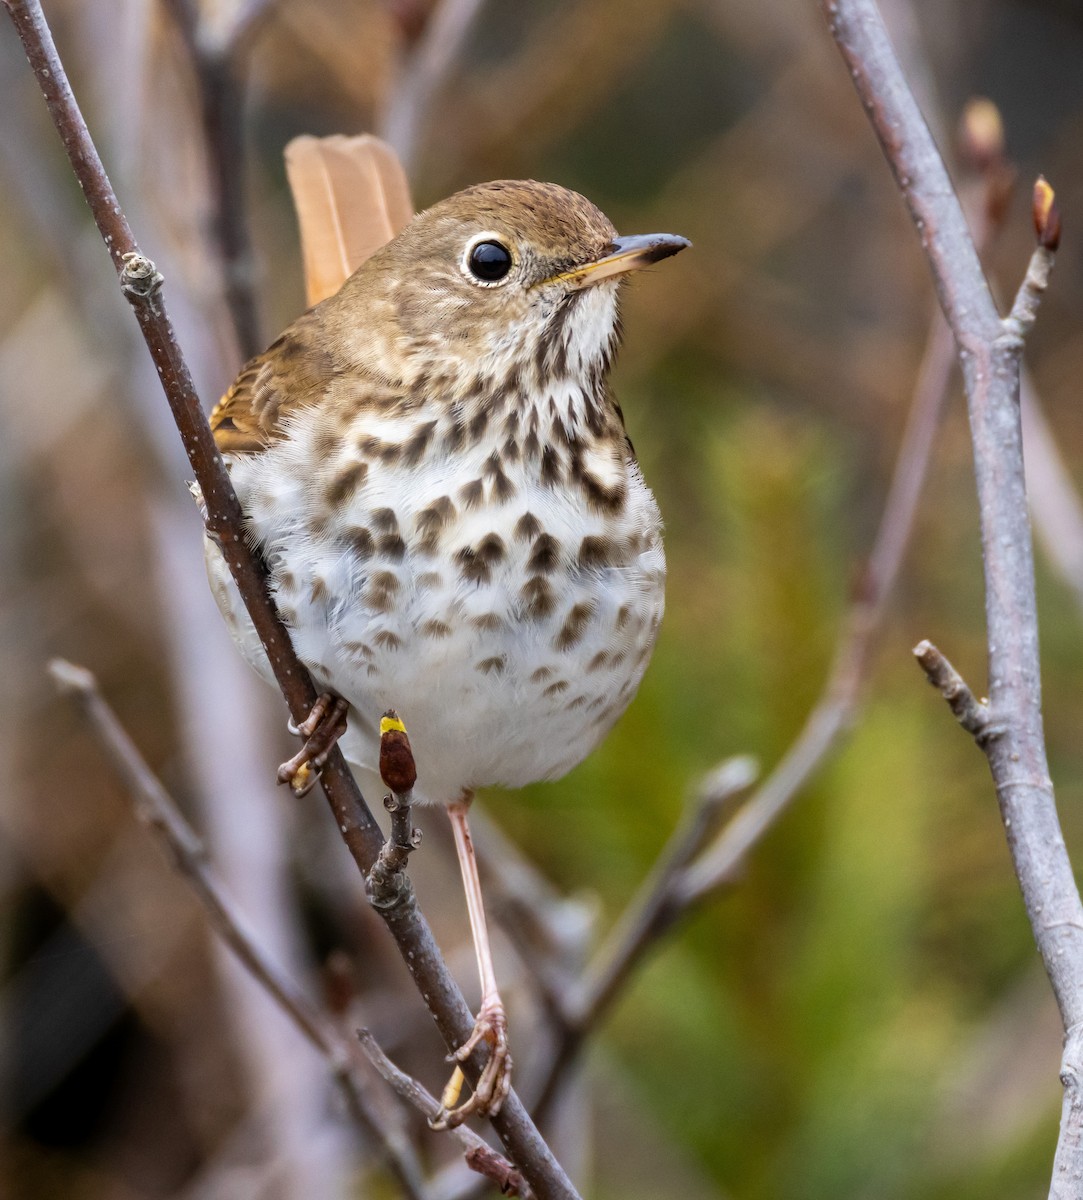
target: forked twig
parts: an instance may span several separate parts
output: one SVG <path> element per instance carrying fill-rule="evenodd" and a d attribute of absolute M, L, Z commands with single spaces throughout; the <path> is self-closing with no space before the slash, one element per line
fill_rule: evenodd
<path fill-rule="evenodd" d="M 1035 222 L 1038 244 L 1010 316 L 1002 321 L 986 283 L 959 204 L 931 135 L 909 90 L 874 0 L 823 0 L 828 23 L 921 238 L 944 313 L 956 336 L 967 392 L 978 494 L 985 578 L 989 677 L 989 727 L 980 740 L 993 776 L 1011 854 L 1034 935 L 1056 997 L 1067 1037 L 1062 1073 L 1065 1095 L 1050 1196 L 1075 1198 L 1083 1171 L 1083 1096 L 1079 1066 L 1083 1023 L 1083 909 L 1059 823 L 1044 745 L 1033 558 L 1025 490 L 1019 402 L 1022 337 L 1034 317 L 1060 235 L 1052 197 L 1039 185 L 1035 191 Z"/>

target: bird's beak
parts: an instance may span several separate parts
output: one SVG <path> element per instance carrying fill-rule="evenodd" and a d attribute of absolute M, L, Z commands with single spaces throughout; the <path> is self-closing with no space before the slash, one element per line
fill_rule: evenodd
<path fill-rule="evenodd" d="M 595 285 L 608 278 L 636 270 L 671 256 L 690 246 L 690 241 L 684 237 L 668 234 L 649 234 L 614 238 L 612 244 L 612 252 L 594 261 L 550 278 L 547 283 L 563 283 L 572 291 Z"/>

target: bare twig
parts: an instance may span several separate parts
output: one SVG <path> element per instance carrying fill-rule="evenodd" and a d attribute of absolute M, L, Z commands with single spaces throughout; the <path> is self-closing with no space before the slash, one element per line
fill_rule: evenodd
<path fill-rule="evenodd" d="M 680 900 L 687 908 L 734 882 L 748 854 L 797 795 L 849 727 L 858 704 L 876 634 L 880 629 L 908 544 L 954 362 L 952 338 L 942 321 L 933 321 L 918 375 L 912 405 L 877 534 L 856 596 L 844 620 L 824 689 L 797 737 L 780 762 L 714 842 L 684 873 L 680 886 Z"/>
<path fill-rule="evenodd" d="M 1083 1170 L 1083 1114 L 1076 1033 L 1083 1019 L 1083 910 L 1059 824 L 1044 746 L 1032 547 L 1026 502 L 1019 408 L 1021 335 L 1040 290 L 1040 270 L 1024 284 L 1023 319 L 1000 319 L 947 173 L 903 76 L 873 0 L 823 0 L 828 22 L 919 232 L 946 317 L 956 336 L 967 390 L 978 492 L 985 576 L 989 674 L 989 721 L 996 735 L 981 739 L 995 784 L 1011 853 L 1034 934 L 1056 997 L 1073 1056 L 1063 1069 L 1064 1109 L 1050 1195 L 1075 1197 Z M 1038 225 L 1039 250 L 1051 254 L 1056 242 L 1047 215 Z"/>
<path fill-rule="evenodd" d="M 684 911 L 681 882 L 686 871 L 717 828 L 756 779 L 759 764 L 749 757 L 737 757 L 720 764 L 701 784 L 696 795 L 653 870 L 596 955 L 577 994 L 572 999 L 569 1015 L 572 1026 L 584 1032 L 592 1028 L 611 1003 L 648 947 L 673 925 Z"/>
<path fill-rule="evenodd" d="M 297 656 L 266 589 L 266 569 L 245 543 L 242 512 L 210 430 L 161 299 L 161 277 L 140 251 L 107 177 L 68 82 L 38 0 L 3 0 L 25 49 L 51 115 L 146 340 L 205 501 L 207 530 L 218 541 L 296 724 L 305 721 L 317 697 L 311 680 Z M 411 888 L 406 888 L 399 904 L 379 910 L 449 1050 L 466 1043 L 475 1021 L 436 946 L 430 929 L 419 910 Z M 576 1190 L 531 1121 L 514 1091 L 491 1122 L 538 1197 L 574 1197 Z M 329 757 L 320 779 L 342 836 L 363 874 L 369 872 L 384 840 L 337 746 Z M 485 1052 L 479 1048 L 463 1066 L 469 1080 L 476 1083 L 485 1064 Z"/>
<path fill-rule="evenodd" d="M 249 43 L 244 33 L 251 30 L 264 5 L 246 5 L 250 13 L 227 36 L 212 39 L 205 30 L 196 0 L 165 0 L 185 47 L 198 92 L 203 140 L 210 179 L 214 237 L 227 307 L 230 313 L 242 359 L 252 358 L 262 347 L 255 285 L 255 262 L 245 210 L 244 179 L 244 88 L 241 50 Z"/>
<path fill-rule="evenodd" d="M 961 726 L 981 744 L 985 739 L 996 735 L 991 725 L 988 705 L 975 697 L 969 686 L 950 662 L 937 647 L 927 640 L 923 640 L 915 647 L 913 652 L 931 684 L 938 689 Z"/>
<path fill-rule="evenodd" d="M 459 1125 L 447 1130 L 464 1148 L 466 1162 L 471 1168 L 500 1186 L 502 1194 L 529 1198 L 531 1194 L 520 1173 L 505 1159 L 485 1143 L 483 1139 L 466 1125 Z M 361 1048 L 375 1069 L 400 1097 L 420 1112 L 431 1125 L 443 1112 L 440 1102 L 414 1078 L 401 1071 L 383 1051 L 369 1030 L 360 1028 L 356 1033 Z"/>
<path fill-rule="evenodd" d="M 541 1086 L 536 1112 L 543 1115 L 586 1034 L 602 1020 L 624 983 L 660 935 L 687 911 L 736 883 L 747 855 L 786 810 L 852 724 L 877 637 L 906 552 L 955 361 L 955 342 L 939 311 L 931 323 L 895 468 L 876 537 L 854 598 L 842 624 L 828 678 L 799 735 L 773 771 L 706 849 L 690 842 L 685 856 L 662 852 L 663 867 L 650 876 L 594 962 L 573 1001 L 554 1007 L 559 1040 Z M 996 110 L 986 103 L 968 106 L 962 129 L 965 156 L 981 177 L 966 192 L 967 207 L 976 240 L 984 245 L 1002 216 L 1011 173 L 1005 161 L 999 131 L 989 127 Z"/>
<path fill-rule="evenodd" d="M 405 51 L 381 124 L 381 136 L 394 147 L 408 176 L 416 166 L 421 131 L 433 99 L 451 71 L 484 0 L 442 0 L 429 17 L 418 41 Z"/>
<path fill-rule="evenodd" d="M 586 1037 L 596 1028 L 647 953 L 686 910 L 680 896 L 680 884 L 685 870 L 736 800 L 754 782 L 758 767 L 752 758 L 740 757 L 725 761 L 705 779 L 649 875 L 594 958 L 578 988 L 562 1003 L 551 1005 L 558 1024 L 558 1038 L 539 1090 L 534 1112 L 542 1120 L 559 1094 L 565 1073 L 575 1059 Z"/>
<path fill-rule="evenodd" d="M 197 895 L 218 935 L 327 1062 L 353 1119 L 375 1142 L 406 1192 L 414 1200 L 423 1200 L 426 1195 L 421 1169 L 409 1144 L 386 1122 L 359 1085 L 351 1068 L 352 1046 L 326 1014 L 319 1010 L 269 957 L 211 868 L 205 846 L 143 759 L 100 692 L 93 674 L 83 668 L 56 658 L 48 668 L 57 688 L 75 703 L 133 799 L 137 817 L 152 832 L 172 862 Z"/>

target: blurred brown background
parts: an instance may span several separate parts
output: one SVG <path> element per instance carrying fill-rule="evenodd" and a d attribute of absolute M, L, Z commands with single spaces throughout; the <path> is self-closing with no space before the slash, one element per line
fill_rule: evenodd
<path fill-rule="evenodd" d="M 407 158 L 418 207 L 476 180 L 522 176 L 553 179 L 590 195 L 625 233 L 669 230 L 691 237 L 695 249 L 630 288 L 616 384 L 641 461 L 667 519 L 670 580 L 663 637 L 639 697 L 606 746 L 564 782 L 485 799 L 486 811 L 563 897 L 543 904 L 581 950 L 613 921 L 657 855 L 693 782 L 724 755 L 749 752 L 771 768 L 818 695 L 847 602 L 876 527 L 931 314 L 932 293 L 918 244 L 813 0 L 545 0 L 444 5 L 465 23 L 427 41 L 424 0 L 280 0 L 268 7 L 236 65 L 246 147 L 241 161 L 260 337 L 266 343 L 303 307 L 300 263 L 280 152 L 293 134 L 383 130 Z M 12 31 L 0 21 L 0 689 L 3 1127 L 0 1131 L 0 1194 L 78 1199 L 393 1196 L 342 1114 L 323 1065 L 224 955 L 187 890 L 132 818 L 128 801 L 43 671 L 55 653 L 90 665 L 148 758 L 199 827 L 261 939 L 315 993 L 326 955 L 345 948 L 363 981 L 358 1014 L 395 1058 L 437 1087 L 444 1067 L 432 1025 L 371 918 L 322 804 L 276 793 L 272 766 L 286 747 L 284 708 L 236 659 L 206 590 L 187 470 L 154 377 Z M 912 665 L 910 646 L 932 636 L 979 688 L 985 675 L 980 554 L 963 403 L 952 395 L 899 587 L 854 733 L 755 853 L 741 887 L 684 923 L 636 978 L 593 1045 L 555 1143 L 590 1197 L 1028 1197 L 1046 1194 L 1059 1113 L 1059 1023 L 1024 917 L 983 760 Z M 1083 372 L 1083 7 L 1069 0 L 888 0 L 883 7 L 949 160 L 961 106 L 976 93 L 997 101 L 1022 184 L 988 260 L 990 273 L 1013 291 L 1030 254 L 1029 183 L 1040 170 L 1056 187 L 1067 230 L 1051 290 L 1027 350 L 1040 395 L 1067 462 L 1083 462 L 1078 382 Z M 205 402 L 215 400 L 242 361 L 210 232 L 212 199 L 192 66 L 171 7 L 146 0 L 53 1 L 46 9 L 90 125 L 142 246 L 167 276 L 167 300 Z M 1049 747 L 1069 851 L 1083 857 L 1083 622 L 1071 587 L 1038 558 Z M 438 813 L 421 815 L 428 837 L 411 870 L 442 944 L 469 989 L 473 975 L 463 903 Z M 534 1057 L 524 964 L 504 942 L 498 971 L 511 982 L 513 1049 L 524 1073 Z M 206 0 L 201 14 L 210 44 L 247 6 Z M 432 66 L 439 85 L 430 97 L 410 91 Z M 528 904 L 544 903 L 539 880 L 522 879 Z M 447 1151 L 435 1134 L 421 1142 L 436 1161 Z"/>

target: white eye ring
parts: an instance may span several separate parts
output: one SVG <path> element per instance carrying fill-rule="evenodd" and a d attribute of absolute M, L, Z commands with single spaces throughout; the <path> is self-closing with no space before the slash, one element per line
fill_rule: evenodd
<path fill-rule="evenodd" d="M 467 244 L 459 265 L 463 275 L 472 285 L 489 288 L 502 286 L 510 279 L 516 265 L 516 259 L 504 237 L 494 232 L 487 231 L 477 235 Z M 486 248 L 485 254 L 478 254 L 482 247 Z"/>

